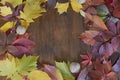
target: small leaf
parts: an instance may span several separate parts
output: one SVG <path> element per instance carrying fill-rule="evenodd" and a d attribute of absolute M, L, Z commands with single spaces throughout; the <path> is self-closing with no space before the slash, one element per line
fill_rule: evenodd
<path fill-rule="evenodd" d="M 77 79 L 78 80 L 86 80 L 86 76 L 88 75 L 88 72 L 86 68 L 82 70 L 81 71 Z"/>
<path fill-rule="evenodd" d="M 89 45 L 94 45 L 95 41 L 96 42 L 94 38 L 94 37 L 98 35 L 100 33 L 97 31 L 89 30 L 87 31 L 86 31 L 80 35 L 80 37 L 84 42 L 85 43 Z"/>
<path fill-rule="evenodd" d="M 28 76 L 29 79 L 32 80 L 53 80 L 48 76 L 49 75 L 44 72 L 39 70 L 35 70 L 31 72 L 30 73 Z"/>
<path fill-rule="evenodd" d="M 72 8 L 75 12 L 79 13 L 82 8 L 81 2 L 80 4 L 77 0 L 71 0 L 71 4 Z"/>
<path fill-rule="evenodd" d="M 66 13 L 69 6 L 69 2 L 63 3 L 59 3 L 57 2 L 55 9 L 56 7 L 59 13 L 60 14 L 64 13 L 65 11 Z"/>
<path fill-rule="evenodd" d="M 44 65 L 44 68 L 43 68 L 46 73 L 50 76 L 52 80 L 63 80 L 62 74 L 61 73 L 56 67 L 48 65 Z"/>
<path fill-rule="evenodd" d="M 0 15 L 2 16 L 6 16 L 13 13 L 12 12 L 12 11 L 10 7 L 3 6 L 1 7 L 0 8 Z"/>
<path fill-rule="evenodd" d="M 13 27 L 14 27 L 14 22 L 9 22 L 5 23 L 1 28 L 0 26 L 0 30 L 4 31 L 5 32 Z"/>
<path fill-rule="evenodd" d="M 14 6 L 15 7 L 21 4 L 22 4 L 22 0 L 1 0 L 1 3 L 5 5 L 6 2 L 8 2 Z"/>

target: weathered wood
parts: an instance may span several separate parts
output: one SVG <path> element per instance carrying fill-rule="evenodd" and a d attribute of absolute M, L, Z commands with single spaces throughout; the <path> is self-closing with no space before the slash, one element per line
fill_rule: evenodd
<path fill-rule="evenodd" d="M 79 35 L 83 32 L 85 28 L 83 26 L 83 20 L 79 13 L 76 13 L 70 9 L 69 9 L 67 13 L 60 15 L 58 14 L 56 10 L 50 10 L 41 17 L 40 18 L 36 20 L 36 22 L 32 24 L 29 30 L 30 33 L 31 31 L 31 39 L 36 42 L 37 45 L 36 46 L 34 49 L 36 53 L 40 55 L 40 62 L 45 63 L 53 63 L 55 59 L 56 60 L 63 60 L 68 61 L 66 60 L 73 61 L 80 61 L 80 54 L 86 53 L 89 49 L 89 47 L 88 47 L 79 39 Z"/>

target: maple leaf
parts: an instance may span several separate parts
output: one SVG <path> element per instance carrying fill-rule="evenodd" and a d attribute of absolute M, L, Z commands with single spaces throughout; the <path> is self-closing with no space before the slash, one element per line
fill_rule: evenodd
<path fill-rule="evenodd" d="M 69 6 L 69 2 L 65 3 L 58 3 L 58 1 L 55 8 L 57 8 L 60 15 L 61 14 L 65 12 L 67 12 L 67 10 Z"/>
<path fill-rule="evenodd" d="M 31 72 L 30 73 L 28 76 L 29 80 L 52 80 L 48 75 L 48 74 L 42 71 L 38 70 L 35 70 Z"/>
<path fill-rule="evenodd" d="M 30 56 L 26 57 L 24 54 L 24 57 L 20 59 L 16 58 L 15 58 L 11 55 L 9 53 L 8 58 L 5 59 L 0 61 L 0 76 L 7 76 L 7 78 L 9 78 L 13 80 L 20 78 L 18 79 L 20 80 L 24 80 L 24 78 L 20 75 L 22 74 L 26 75 L 26 73 L 28 73 L 34 70 L 35 68 L 36 70 L 37 63 L 36 65 L 38 57 L 34 56 Z"/>
<path fill-rule="evenodd" d="M 80 35 L 80 37 L 84 42 L 85 43 L 89 45 L 94 45 L 95 41 L 94 37 L 98 35 L 100 33 L 97 31 L 91 30 L 87 30 L 89 31 L 86 31 Z"/>
<path fill-rule="evenodd" d="M 92 58 L 92 54 L 88 53 L 88 55 L 80 55 L 82 58 L 83 59 L 85 60 L 81 62 L 83 64 L 88 66 L 92 65 L 92 60 L 91 62 Z"/>
<path fill-rule="evenodd" d="M 44 65 L 44 66 L 43 70 L 50 76 L 52 80 L 63 80 L 62 74 L 61 73 L 56 67 L 48 65 Z"/>
<path fill-rule="evenodd" d="M 15 7 L 21 4 L 22 4 L 22 0 L 1 0 L 1 3 L 5 5 L 6 2 L 8 2 L 14 6 L 12 7 Z"/>
<path fill-rule="evenodd" d="M 66 63 L 64 62 L 56 62 L 56 66 L 60 71 L 62 74 L 64 79 L 67 80 L 75 80 L 75 79 L 71 73 Z"/>
<path fill-rule="evenodd" d="M 104 63 L 100 63 L 102 62 L 98 60 L 93 63 L 94 69 L 95 70 L 91 70 L 90 69 L 89 74 L 93 79 L 98 80 L 114 80 L 116 75 L 116 73 L 111 71 L 112 67 L 110 62 L 105 61 Z"/>
<path fill-rule="evenodd" d="M 39 6 L 42 2 L 38 0 L 37 1 L 31 0 L 27 0 L 26 2 L 26 6 L 25 4 L 23 11 L 20 11 L 20 16 L 19 17 L 23 19 L 29 23 L 31 22 L 35 22 L 32 20 L 42 15 L 43 12 L 45 12 L 47 11 L 43 8 Z M 45 2 L 45 0 L 42 1 Z"/>
<path fill-rule="evenodd" d="M 82 7 L 81 3 L 80 3 L 76 0 L 72 0 L 70 1 L 65 3 L 61 3 L 57 2 L 56 7 L 58 10 L 59 14 L 61 14 L 65 12 L 67 12 L 67 10 L 69 6 L 69 4 L 71 4 L 73 11 L 77 12 L 77 13 L 81 11 L 79 10 L 83 8 Z"/>

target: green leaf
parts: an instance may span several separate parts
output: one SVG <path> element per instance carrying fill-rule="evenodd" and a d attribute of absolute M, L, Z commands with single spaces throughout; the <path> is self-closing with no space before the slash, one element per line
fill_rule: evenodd
<path fill-rule="evenodd" d="M 34 56 L 25 56 L 25 55 L 21 58 L 23 59 L 16 59 L 17 69 L 18 72 L 21 73 L 25 74 L 35 69 L 36 69 L 37 63 L 37 61 L 38 57 Z"/>
<path fill-rule="evenodd" d="M 21 76 L 24 75 L 28 75 L 28 73 L 36 69 L 37 63 L 37 61 L 38 57 L 34 56 L 26 56 L 24 55 L 21 59 L 17 58 L 16 58 L 13 56 L 9 54 L 8 53 L 8 57 L 5 59 L 0 61 L 0 76 L 7 76 L 8 80 L 10 78 L 12 80 L 23 80 L 25 79 Z"/>
<path fill-rule="evenodd" d="M 72 75 L 66 63 L 64 62 L 56 62 L 56 67 L 59 69 L 63 76 L 64 80 L 75 80 L 74 76 Z"/>

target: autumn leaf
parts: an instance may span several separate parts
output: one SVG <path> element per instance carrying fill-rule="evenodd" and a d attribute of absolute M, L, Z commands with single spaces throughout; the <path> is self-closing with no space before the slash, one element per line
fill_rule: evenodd
<path fill-rule="evenodd" d="M 10 7 L 5 6 L 1 6 L 0 9 L 0 15 L 2 16 L 6 16 L 13 13 L 12 12 L 12 11 Z"/>
<path fill-rule="evenodd" d="M 80 9 L 82 9 L 82 5 L 76 0 L 71 0 L 71 5 L 73 10 L 78 13 L 80 12 Z"/>
<path fill-rule="evenodd" d="M 89 45 L 94 45 L 96 41 L 95 41 L 94 37 L 98 35 L 100 33 L 97 31 L 91 30 L 87 30 L 89 31 L 86 31 L 80 35 L 80 37 L 84 42 L 85 43 Z"/>
<path fill-rule="evenodd" d="M 66 63 L 64 62 L 56 62 L 56 66 L 60 71 L 62 74 L 64 79 L 67 80 L 75 80 L 74 76 L 72 75 Z"/>
<path fill-rule="evenodd" d="M 47 65 L 45 63 L 43 70 L 50 76 L 52 80 L 63 80 L 63 78 L 61 73 L 59 69 L 58 70 L 55 66 Z"/>
<path fill-rule="evenodd" d="M 103 21 L 100 17 L 96 15 L 92 15 L 88 13 L 85 13 L 85 12 L 81 10 L 80 13 L 82 16 L 88 19 L 94 23 L 94 24 L 98 26 L 95 26 L 95 27 L 99 28 L 103 30 L 108 30 L 108 29 Z M 94 26 L 93 26 L 93 27 L 94 27 Z"/>
<path fill-rule="evenodd" d="M 87 55 L 81 55 L 82 59 L 84 59 L 84 61 L 80 62 L 83 64 L 88 66 L 92 65 L 92 60 L 91 62 L 92 58 L 92 54 L 88 53 Z"/>
<path fill-rule="evenodd" d="M 42 2 L 39 2 L 39 0 L 36 1 L 32 0 L 28 1 L 30 0 L 27 0 L 26 3 L 25 7 L 24 7 L 23 11 L 20 11 L 20 16 L 19 17 L 23 19 L 27 22 L 35 22 L 32 20 L 42 15 L 43 12 L 45 12 L 47 11 L 43 8 L 39 6 Z M 44 0 L 44 1 L 45 1 L 46 0 Z"/>
<path fill-rule="evenodd" d="M 68 9 L 70 4 L 71 4 L 73 11 L 77 12 L 78 14 L 82 8 L 81 2 L 80 4 L 77 0 L 72 0 L 70 1 L 65 3 L 61 3 L 57 2 L 55 9 L 56 7 L 60 15 L 61 14 L 65 12 L 67 12 Z"/>
<path fill-rule="evenodd" d="M 58 1 L 55 8 L 57 8 L 60 15 L 61 14 L 65 12 L 67 12 L 68 6 L 69 8 L 69 3 L 68 2 L 66 3 L 58 3 Z"/>
<path fill-rule="evenodd" d="M 42 71 L 39 70 L 35 70 L 31 72 L 30 73 L 28 76 L 29 79 L 32 80 L 52 80 L 48 75 L 48 74 Z"/>
<path fill-rule="evenodd" d="M 21 74 L 28 75 L 25 73 L 28 73 L 36 69 L 37 63 L 36 65 L 38 57 L 34 56 L 28 56 L 28 57 L 24 55 L 24 57 L 20 59 L 16 58 L 15 59 L 12 55 L 8 54 L 8 57 L 5 59 L 0 61 L 0 76 L 7 76 L 7 78 L 9 78 L 13 80 L 20 78 L 18 79 L 20 80 L 24 80 L 24 79 L 21 75 Z"/>
<path fill-rule="evenodd" d="M 2 27 L 1 25 L 0 29 L 1 30 L 5 32 L 10 29 L 14 27 L 15 25 L 15 23 L 13 22 L 9 22 L 5 23 Z"/>
<path fill-rule="evenodd" d="M 22 0 L 1 0 L 1 3 L 5 5 L 6 2 L 8 2 L 14 6 L 12 7 L 15 7 L 21 4 L 22 4 Z"/>

